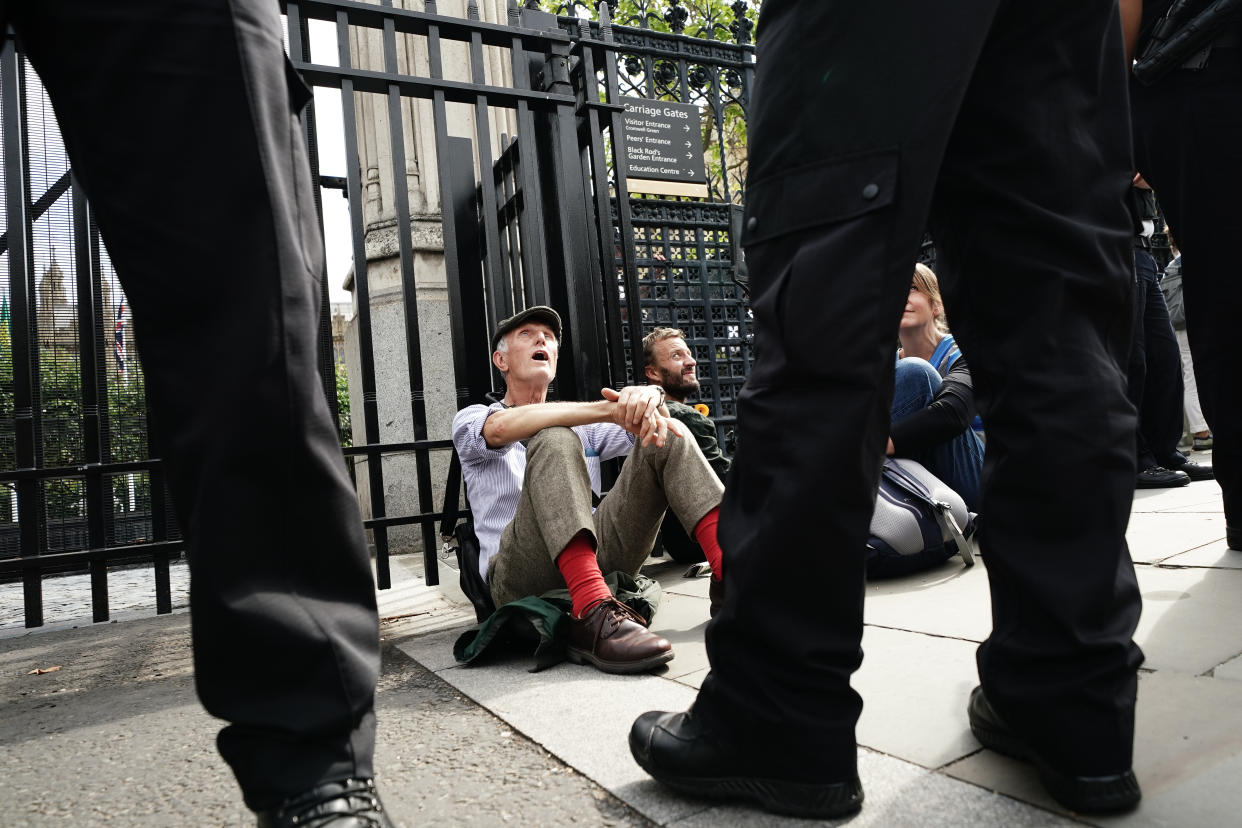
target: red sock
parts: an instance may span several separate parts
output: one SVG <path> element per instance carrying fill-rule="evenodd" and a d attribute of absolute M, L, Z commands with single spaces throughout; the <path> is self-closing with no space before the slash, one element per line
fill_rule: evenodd
<path fill-rule="evenodd" d="M 572 602 L 572 612 L 575 617 L 581 617 L 591 605 L 602 599 L 610 598 L 612 594 L 605 582 L 598 564 L 594 542 L 588 535 L 580 534 L 573 538 L 556 559 L 556 564 L 567 584 Z"/>
<path fill-rule="evenodd" d="M 719 514 L 719 507 L 715 507 L 704 516 L 695 527 L 693 532 L 695 539 L 699 544 L 712 568 L 712 578 L 718 580 L 722 577 L 722 551 L 717 538 L 717 526 Z"/>

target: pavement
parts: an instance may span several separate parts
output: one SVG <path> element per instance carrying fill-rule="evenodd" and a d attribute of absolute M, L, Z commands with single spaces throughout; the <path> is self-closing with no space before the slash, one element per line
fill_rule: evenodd
<path fill-rule="evenodd" d="M 857 733 L 866 804 L 849 826 L 1235 826 L 1242 807 L 1242 581 L 1242 552 L 1227 550 L 1219 489 L 1212 481 L 1180 488 L 1137 492 L 1127 534 L 1145 604 L 1136 637 L 1147 656 L 1140 675 L 1135 769 L 1146 794 L 1139 810 L 1125 816 L 1087 819 L 1065 812 L 1044 794 L 1029 767 L 981 748 L 968 729 L 964 703 L 976 680 L 974 650 L 991 628 L 985 561 L 968 570 L 955 558 L 933 571 L 868 585 L 862 667 L 853 680 L 866 702 Z M 416 558 L 393 558 L 393 588 L 380 594 L 384 662 L 377 702 L 379 730 L 377 761 L 384 798 L 401 825 L 555 825 L 784 826 L 804 823 L 671 794 L 634 765 L 625 743 L 629 725 L 642 711 L 686 709 L 708 669 L 702 635 L 708 618 L 707 579 L 685 579 L 683 565 L 652 558 L 645 570 L 664 585 L 665 599 L 652 627 L 673 640 L 677 656 L 662 672 L 644 676 L 611 676 L 567 663 L 532 674 L 533 659 L 518 652 L 468 668 L 454 663 L 451 643 L 475 620 L 450 568 L 442 567 L 440 588 L 425 586 Z M 249 822 L 227 771 L 213 752 L 214 722 L 193 696 L 186 613 L 93 625 L 64 619 L 47 632 L 0 629 L 0 825 L 235 825 Z"/>

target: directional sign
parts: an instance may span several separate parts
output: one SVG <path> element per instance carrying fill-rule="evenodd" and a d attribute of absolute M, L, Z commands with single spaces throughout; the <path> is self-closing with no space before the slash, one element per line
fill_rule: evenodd
<path fill-rule="evenodd" d="M 622 147 L 626 174 L 630 191 L 686 195 L 706 195 L 706 185 L 699 106 L 692 104 L 625 97 L 622 101 L 625 107 L 623 118 Z"/>

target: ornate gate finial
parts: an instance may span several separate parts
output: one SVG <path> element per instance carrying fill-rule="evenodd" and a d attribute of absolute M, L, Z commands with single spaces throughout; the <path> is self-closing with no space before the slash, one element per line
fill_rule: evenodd
<path fill-rule="evenodd" d="M 752 31 L 754 23 L 747 17 L 748 5 L 744 0 L 735 0 L 731 6 L 734 16 L 734 22 L 728 26 L 738 44 L 743 45 L 749 43 L 751 29 Z"/>
<path fill-rule="evenodd" d="M 674 33 L 681 34 L 684 30 L 688 14 L 687 9 L 680 7 L 680 0 L 669 0 L 670 7 L 664 15 L 664 19 L 668 24 Z"/>

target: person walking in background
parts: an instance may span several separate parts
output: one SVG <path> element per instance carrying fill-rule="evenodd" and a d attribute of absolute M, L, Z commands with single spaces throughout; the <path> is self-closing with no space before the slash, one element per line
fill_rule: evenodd
<path fill-rule="evenodd" d="M 690 711 L 645 713 L 630 728 L 630 753 L 652 777 L 679 791 L 714 799 L 741 798 L 775 812 L 818 818 L 842 817 L 862 807 L 855 728 L 863 702 L 849 681 L 861 662 L 865 547 L 889 425 L 893 368 L 892 335 L 909 297 L 911 268 L 930 215 L 945 303 L 973 377 L 976 400 L 987 430 L 979 531 L 992 595 L 993 631 L 978 651 L 979 686 L 967 702 L 972 731 L 986 747 L 1031 761 L 1045 787 L 1065 808 L 1082 813 L 1132 809 L 1142 796 L 1131 766 L 1139 647 L 1132 641 L 1142 602 L 1124 534 L 1133 498 L 1135 411 L 1125 395 L 1123 366 L 1131 330 L 1131 222 L 1125 201 L 1132 174 L 1121 22 L 1117 0 L 969 0 L 945 5 L 902 0 L 768 0 L 761 7 L 744 228 L 758 354 L 738 402 L 739 439 L 723 502 L 720 528 L 728 590 L 705 635 L 711 668 Z"/>
<path fill-rule="evenodd" d="M 1210 451 L 1213 447 L 1213 439 L 1209 424 L 1203 414 L 1199 400 L 1192 355 L 1186 330 L 1180 253 L 1169 262 L 1160 284 L 1180 351 L 1183 385 L 1183 406 L 1186 424 L 1193 451 Z"/>
<path fill-rule="evenodd" d="M 891 416 L 891 426 L 885 455 L 910 458 L 918 461 L 960 495 L 972 511 L 979 510 L 979 485 L 984 456 L 984 443 L 974 431 L 975 407 L 971 377 L 967 363 L 948 328 L 938 281 L 933 271 L 924 264 L 916 264 L 904 311 L 901 317 Z"/>
<path fill-rule="evenodd" d="M 161 458 L 190 561 L 195 686 L 207 712 L 226 721 L 217 742 L 260 826 L 390 826 L 372 780 L 375 735 L 374 696 L 380 661 L 375 589 L 359 511 L 318 373 L 316 355 L 323 251 L 299 116 L 311 95 L 284 57 L 279 5 L 273 0 L 12 0 L 0 3 L 0 23 L 10 23 L 53 102 L 76 182 L 84 189 L 131 308 L 152 419 L 153 453 Z"/>
<path fill-rule="evenodd" d="M 1155 194 L 1140 175 L 1136 175 L 1131 194 L 1136 226 L 1134 241 L 1135 282 L 1134 301 L 1134 330 L 1127 374 L 1129 396 L 1139 413 L 1139 424 L 1136 432 L 1137 488 L 1165 488 L 1185 485 L 1194 480 L 1210 480 L 1213 476 L 1212 468 L 1191 460 L 1178 450 L 1182 429 L 1183 398 L 1180 357 L 1161 286 L 1159 269 L 1150 249 L 1158 213 Z"/>

